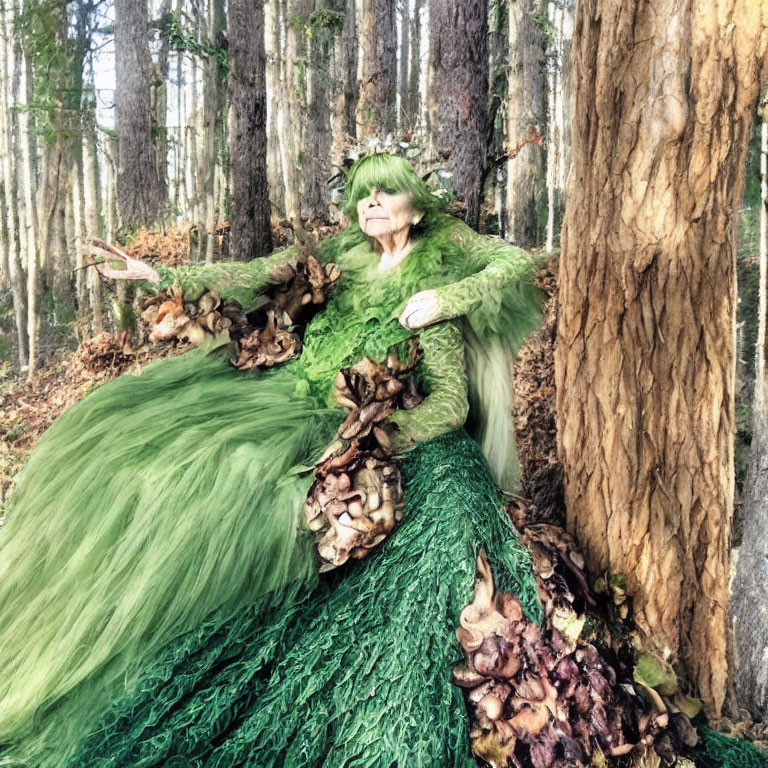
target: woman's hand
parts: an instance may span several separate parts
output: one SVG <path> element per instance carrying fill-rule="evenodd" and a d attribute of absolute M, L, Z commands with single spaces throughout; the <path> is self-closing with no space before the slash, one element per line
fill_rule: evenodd
<path fill-rule="evenodd" d="M 100 274 L 107 278 L 146 281 L 153 283 L 160 283 L 160 274 L 149 265 L 131 257 L 116 248 L 94 239 L 91 249 L 92 255 L 103 257 L 104 260 L 95 264 L 96 268 Z M 106 266 L 107 262 L 118 262 L 126 265 L 126 269 L 120 270 Z"/>
<path fill-rule="evenodd" d="M 399 318 L 399 322 L 407 329 L 412 330 L 419 329 L 432 324 L 442 319 L 442 306 L 436 290 L 430 289 L 415 293 L 408 301 Z"/>

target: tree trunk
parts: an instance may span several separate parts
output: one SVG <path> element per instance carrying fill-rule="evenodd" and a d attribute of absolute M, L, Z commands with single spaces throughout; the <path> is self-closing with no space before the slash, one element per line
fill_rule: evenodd
<path fill-rule="evenodd" d="M 158 52 L 151 92 L 151 100 L 153 111 L 153 120 L 155 136 L 155 153 L 157 164 L 157 172 L 159 180 L 166 180 L 168 173 L 168 128 L 167 121 L 168 99 L 168 85 L 170 69 L 169 43 L 167 33 L 167 28 L 170 20 L 171 8 L 171 0 L 161 0 L 157 22 L 160 35 L 160 44 Z"/>
<path fill-rule="evenodd" d="M 306 218 L 328 220 L 330 193 L 326 181 L 331 176 L 331 125 L 329 104 L 331 100 L 330 75 L 331 51 L 336 30 L 332 22 L 323 21 L 325 13 L 331 19 L 330 14 L 335 11 L 335 4 L 327 0 L 315 0 L 314 13 L 308 18 L 308 27 L 311 33 L 307 46 L 306 103 L 307 118 L 301 144 L 302 154 L 302 204 Z"/>
<path fill-rule="evenodd" d="M 397 69 L 395 15 L 394 4 L 391 0 L 362 0 L 362 10 L 359 43 L 360 60 L 358 74 L 359 97 L 356 112 L 357 137 L 361 143 L 375 137 L 384 138 L 396 128 L 395 114 Z"/>
<path fill-rule="evenodd" d="M 408 69 L 410 58 L 410 27 L 409 0 L 402 0 L 398 5 L 399 45 L 399 65 L 398 88 L 399 108 L 397 112 L 397 125 L 401 133 L 412 124 L 412 118 L 411 109 L 408 101 L 409 93 L 409 86 Z"/>
<path fill-rule="evenodd" d="M 549 110 L 548 137 L 546 149 L 548 211 L 545 248 L 548 252 L 555 248 L 556 236 L 562 226 L 565 204 L 565 189 L 570 161 L 570 126 L 571 118 L 570 57 L 575 0 L 566 0 L 561 3 L 549 2 L 550 16 L 554 37 L 551 43 L 552 63 L 548 90 Z"/>
<path fill-rule="evenodd" d="M 510 148 L 519 148 L 516 154 L 507 164 L 507 192 L 508 238 L 522 248 L 540 244 L 544 239 L 543 227 L 539 226 L 539 211 L 544 211 L 546 204 L 545 167 L 545 150 L 537 142 L 525 141 L 532 136 L 541 136 L 544 132 L 546 117 L 546 42 L 541 19 L 546 17 L 546 0 L 510 0 L 509 5 L 509 62 L 507 108 L 507 140 Z"/>
<path fill-rule="evenodd" d="M 507 101 L 508 44 L 509 40 L 507 3 L 494 0 L 489 6 L 489 133 L 492 137 L 489 152 L 490 157 L 499 158 L 499 163 L 491 177 L 490 192 L 487 196 L 489 203 L 488 210 L 497 214 L 497 234 L 502 237 L 506 236 L 508 225 L 506 203 L 506 163 L 502 160 L 506 152 L 506 116 L 504 107 Z M 485 226 L 481 224 L 481 231 L 487 231 Z"/>
<path fill-rule="evenodd" d="M 204 201 L 203 216 L 205 245 L 204 246 L 205 260 L 212 263 L 217 257 L 216 216 L 216 178 L 218 126 L 221 120 L 222 104 L 220 85 L 222 74 L 217 56 L 208 55 L 204 64 L 203 107 L 203 140 L 201 150 L 200 177 L 202 197 Z M 208 0 L 207 39 L 217 46 L 222 33 L 224 22 L 223 0 Z M 240 41 L 240 29 L 234 29 L 230 26 L 230 35 Z M 261 28 L 263 36 L 263 22 Z M 259 8 L 253 12 L 258 13 Z"/>
<path fill-rule="evenodd" d="M 147 0 L 115 0 L 116 126 L 118 137 L 119 154 L 117 180 L 117 203 L 120 228 L 129 231 L 139 227 L 152 225 L 160 216 L 165 200 L 165 179 L 159 176 L 154 140 L 150 90 L 152 63 L 149 52 L 148 35 Z"/>
<path fill-rule="evenodd" d="M 272 247 L 267 177 L 266 93 L 263 6 L 261 2 L 253 3 L 248 0 L 228 0 L 229 56 L 230 71 L 228 83 L 231 192 L 231 257 L 238 260 L 248 260 L 269 254 Z"/>
<path fill-rule="evenodd" d="M 421 62 L 422 10 L 424 6 L 424 0 L 413 0 L 413 14 L 411 18 L 409 78 L 408 89 L 408 106 L 410 111 L 412 128 L 416 130 L 422 123 L 422 113 L 423 105 L 421 97 L 421 79 L 422 69 Z"/>
<path fill-rule="evenodd" d="M 280 78 L 281 34 L 277 4 L 276 0 L 270 0 L 264 4 L 265 26 L 267 31 L 266 40 L 266 91 L 268 95 L 267 106 L 267 172 L 270 201 L 276 203 L 278 208 L 282 209 L 285 192 L 278 134 L 278 115 L 280 107 Z"/>
<path fill-rule="evenodd" d="M 284 175 L 285 199 L 285 215 L 290 220 L 301 216 L 300 179 L 298 170 L 300 146 L 297 142 L 297 135 L 300 140 L 300 112 L 297 112 L 297 98 L 294 85 L 295 56 L 296 52 L 295 25 L 287 23 L 289 18 L 295 20 L 293 0 L 280 0 L 279 5 L 280 19 L 285 31 L 284 46 L 280 59 L 281 65 L 281 103 L 278 115 L 278 134 L 280 138 L 280 147 L 281 159 Z"/>
<path fill-rule="evenodd" d="M 429 106 L 432 146 L 442 156 L 448 156 L 448 166 L 453 171 L 452 182 L 454 191 L 466 204 L 466 220 L 473 228 L 478 226 L 483 182 L 487 162 L 488 144 L 488 111 L 487 107 L 489 70 L 487 36 L 487 0 L 429 0 L 430 29 Z"/>
<path fill-rule="evenodd" d="M 348 144 L 353 143 L 356 137 L 355 120 L 355 111 L 357 100 L 357 44 L 355 0 L 344 0 L 342 6 L 344 15 L 342 31 L 334 38 L 333 59 L 333 95 L 332 134 L 333 138 L 332 159 L 333 163 L 340 164 Z"/>
<path fill-rule="evenodd" d="M 98 156 L 96 132 L 95 93 L 92 79 L 89 88 L 85 93 L 83 122 L 84 129 L 83 138 L 83 188 L 86 241 L 90 241 L 94 237 L 103 237 L 103 232 L 101 210 Z M 88 269 L 88 287 L 92 317 L 92 329 L 94 334 L 102 332 L 104 328 L 103 294 L 100 276 L 95 268 Z"/>
<path fill-rule="evenodd" d="M 711 716 L 720 714 L 725 694 L 730 525 L 733 493 L 735 251 L 735 220 L 744 187 L 746 146 L 759 89 L 758 70 L 766 54 L 766 19 L 751 0 L 719 0 L 703 4 L 666 0 L 654 5 L 616 0 L 583 0 L 577 7 L 573 51 L 573 151 L 560 266 L 560 319 L 556 349 L 556 406 L 559 446 L 564 465 L 568 527 L 587 550 L 590 571 L 625 575 L 637 622 L 647 645 L 683 665 Z"/>
<path fill-rule="evenodd" d="M 2 89 L 0 129 L 0 154 L 2 160 L 6 226 L 6 253 L 3 260 L 13 299 L 14 321 L 16 331 L 18 363 L 21 369 L 28 364 L 28 354 L 25 318 L 27 312 L 25 280 L 21 262 L 18 209 L 16 203 L 18 178 L 16 159 L 18 155 L 16 148 L 17 139 L 26 140 L 14 128 L 14 112 L 10 105 L 15 103 L 19 85 L 18 67 L 19 63 L 14 44 L 15 10 L 11 7 L 0 9 L 0 27 L 3 33 L 0 43 L 0 85 Z"/>
<path fill-rule="evenodd" d="M 768 680 L 764 656 L 768 637 L 768 605 L 762 597 L 768 575 L 768 537 L 766 533 L 768 512 L 765 501 L 768 496 L 768 374 L 766 367 L 768 308 L 768 103 L 763 108 L 761 131 L 761 185 L 758 326 L 755 365 L 755 384 L 752 405 L 752 438 L 749 470 L 745 482 L 743 511 L 744 519 L 744 532 L 733 589 L 732 615 L 734 620 L 735 654 L 734 687 L 739 704 L 748 709 L 756 719 L 762 719 L 768 702 Z"/>

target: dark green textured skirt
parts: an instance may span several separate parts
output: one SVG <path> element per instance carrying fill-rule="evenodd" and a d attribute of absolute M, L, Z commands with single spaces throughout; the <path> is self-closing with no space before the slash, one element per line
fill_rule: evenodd
<path fill-rule="evenodd" d="M 407 504 L 403 521 L 393 535 L 369 556 L 325 577 L 309 596 L 288 608 L 263 610 L 257 604 L 224 621 L 212 620 L 173 644 L 145 672 L 136 687 L 115 704 L 67 765 L 94 768 L 129 766 L 178 768 L 239 766 L 299 768 L 438 767 L 476 765 L 470 749 L 467 717 L 461 692 L 450 683 L 451 666 L 463 656 L 454 635 L 461 610 L 471 600 L 477 550 L 485 545 L 501 588 L 520 594 L 529 614 L 536 615 L 538 606 L 530 559 L 504 514 L 499 495 L 478 446 L 461 430 L 417 446 L 403 461 Z"/>

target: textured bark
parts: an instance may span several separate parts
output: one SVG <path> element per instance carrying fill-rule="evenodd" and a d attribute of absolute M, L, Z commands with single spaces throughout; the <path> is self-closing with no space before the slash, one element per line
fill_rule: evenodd
<path fill-rule="evenodd" d="M 734 621 L 735 651 L 734 687 L 739 704 L 749 710 L 755 718 L 762 719 L 768 704 L 768 667 L 765 662 L 765 650 L 768 645 L 768 603 L 762 597 L 768 578 L 768 510 L 765 501 L 768 497 L 768 375 L 766 368 L 768 309 L 768 108 L 764 107 L 761 131 L 761 171 L 762 202 L 760 212 L 759 295 L 754 394 L 752 404 L 752 436 L 750 464 L 745 482 L 743 510 L 744 520 L 744 532 L 733 589 L 732 613 Z"/>
<path fill-rule="evenodd" d="M 341 33 L 335 37 L 332 55 L 332 81 L 333 85 L 332 104 L 332 163 L 339 165 L 347 147 L 355 141 L 356 134 L 355 123 L 355 109 L 357 101 L 357 45 L 355 0 L 345 0 L 339 5 L 345 16 Z"/>
<path fill-rule="evenodd" d="M 0 107 L 0 155 L 2 159 L 4 211 L 5 217 L 6 251 L 3 258 L 5 276 L 10 284 L 13 300 L 14 321 L 16 332 L 19 367 L 27 366 L 28 358 L 25 318 L 27 312 L 25 279 L 21 261 L 18 209 L 16 203 L 18 182 L 16 145 L 22 139 L 19 135 L 11 104 L 15 103 L 20 82 L 18 69 L 20 62 L 14 45 L 15 11 L 12 7 L 0 9 L 0 26 L 2 33 L 0 40 L 0 85 L 2 92 Z"/>
<path fill-rule="evenodd" d="M 418 127 L 421 121 L 422 111 L 421 89 L 420 84 L 422 68 L 421 64 L 422 10 L 424 6 L 424 0 L 413 0 L 413 14 L 411 18 L 409 78 L 408 85 L 408 107 L 412 125 L 414 129 Z"/>
<path fill-rule="evenodd" d="M 399 63 L 398 86 L 399 108 L 397 115 L 397 126 L 402 130 L 413 124 L 413 117 L 408 100 L 409 96 L 409 84 L 408 71 L 410 56 L 410 27 L 409 0 L 403 0 L 398 4 L 399 49 L 400 59 Z"/>
<path fill-rule="evenodd" d="M 281 33 L 279 17 L 276 0 L 269 0 L 264 6 L 266 34 L 265 39 L 266 63 L 267 121 L 267 172 L 270 202 L 277 204 L 278 210 L 282 210 L 284 195 L 283 171 L 280 154 L 278 130 L 278 115 L 280 107 L 280 79 Z"/>
<path fill-rule="evenodd" d="M 332 29 L 316 21 L 311 14 L 307 20 L 308 28 L 311 33 L 307 44 L 306 97 L 305 109 L 307 116 L 300 146 L 302 154 L 301 168 L 302 172 L 302 204 L 306 218 L 311 219 L 319 218 L 324 220 L 328 218 L 330 194 L 326 181 L 331 176 L 331 123 L 329 106 L 331 99 L 330 77 L 331 51 L 334 35 Z M 336 10 L 336 3 L 329 0 L 315 0 L 314 11 L 320 13 Z"/>
<path fill-rule="evenodd" d="M 302 113 L 295 85 L 297 46 L 295 23 L 288 23 L 289 19 L 296 19 L 298 9 L 303 7 L 304 0 L 299 3 L 294 0 L 280 0 L 280 17 L 286 30 L 283 52 L 281 59 L 281 107 L 278 116 L 278 132 L 280 139 L 281 160 L 284 174 L 285 198 L 285 213 L 289 220 L 301 216 L 300 181 L 299 169 Z"/>
<path fill-rule="evenodd" d="M 449 165 L 453 172 L 452 185 L 457 195 L 465 200 L 467 205 L 466 222 L 476 228 L 479 220 L 482 186 L 487 160 L 488 104 L 488 91 L 487 0 L 429 0 L 430 36 L 429 95 L 430 137 L 433 148 L 444 155 L 449 153 Z"/>
<path fill-rule="evenodd" d="M 395 14 L 395 3 L 390 0 L 362 0 L 362 9 L 359 42 L 359 55 L 358 82 L 359 96 L 356 112 L 357 139 L 364 142 L 375 137 L 384 138 L 396 128 L 395 117 L 397 68 Z"/>
<path fill-rule="evenodd" d="M 539 19 L 546 16 L 546 0 L 510 0 L 508 5 L 509 19 L 509 59 L 507 105 L 507 141 L 511 149 L 520 146 L 534 130 L 539 135 L 544 134 L 546 119 L 546 39 Z M 546 206 L 545 171 L 545 149 L 535 142 L 527 142 L 507 164 L 507 194 L 508 238 L 522 248 L 540 244 L 544 238 L 538 220 L 538 213 Z"/>
<path fill-rule="evenodd" d="M 169 42 L 167 34 L 167 27 L 170 19 L 171 7 L 171 0 L 161 0 L 159 11 L 159 17 L 156 23 L 160 33 L 160 42 L 155 69 L 155 76 L 152 83 L 151 98 L 155 131 L 155 148 L 158 177 L 166 180 L 168 173 L 167 169 L 168 155 L 168 131 L 167 118 L 168 96 L 168 85 L 170 70 Z"/>
<path fill-rule="evenodd" d="M 230 72 L 228 81 L 229 103 L 229 132 L 231 187 L 231 227 L 230 256 L 237 260 L 248 260 L 268 254 L 272 248 L 267 177 L 266 88 L 263 5 L 261 1 L 254 3 L 247 0 L 228 0 L 229 53 Z"/>
<path fill-rule="evenodd" d="M 150 84 L 152 76 L 152 65 L 148 44 L 147 0 L 115 0 L 116 126 L 119 144 L 119 154 L 117 180 L 117 202 L 120 228 L 129 230 L 153 224 L 161 213 L 165 199 L 165 179 L 159 175 L 152 127 L 153 123 L 150 96 Z"/>
<path fill-rule="evenodd" d="M 560 320 L 556 351 L 557 420 L 559 445 L 564 465 L 568 526 L 588 552 L 590 570 L 625 574 L 638 625 L 649 644 L 682 663 L 711 716 L 720 713 L 725 694 L 730 524 L 733 499 L 735 220 L 743 190 L 746 146 L 759 89 L 758 72 L 766 54 L 766 19 L 751 0 L 719 0 L 715 2 L 584 0 L 577 8 L 572 54 L 574 99 L 573 150 L 560 268 Z"/>
<path fill-rule="evenodd" d="M 489 127 L 491 135 L 490 156 L 499 159 L 499 163 L 491 178 L 490 190 L 486 191 L 489 212 L 497 212 L 497 234 L 505 238 L 508 226 L 506 202 L 506 163 L 502 159 L 506 152 L 506 116 L 505 112 L 507 84 L 509 30 L 508 21 L 508 4 L 496 0 L 490 3 L 489 12 Z M 486 227 L 481 224 L 481 231 L 486 231 Z"/>
<path fill-rule="evenodd" d="M 95 93 L 91 90 L 87 94 L 84 104 L 83 123 L 84 127 L 83 142 L 83 186 L 85 226 L 87 242 L 94 237 L 103 237 L 102 226 L 101 205 L 99 193 L 99 171 L 96 135 Z M 104 331 L 103 302 L 101 281 L 97 271 L 92 268 L 87 270 L 88 278 L 88 286 L 92 316 L 92 329 L 95 335 Z"/>
<path fill-rule="evenodd" d="M 209 55 L 204 62 L 203 122 L 203 138 L 200 157 L 200 177 L 202 197 L 204 201 L 203 220 L 205 231 L 201 249 L 208 263 L 218 259 L 218 239 L 215 234 L 218 215 L 216 200 L 217 142 L 221 137 L 219 128 L 223 107 L 222 71 L 217 57 Z M 224 15 L 223 0 L 209 0 L 206 32 L 208 40 L 215 45 L 219 45 L 224 25 Z M 263 6 L 260 1 L 256 3 L 249 3 L 249 11 L 253 5 L 253 16 L 261 19 L 259 31 L 260 37 L 248 44 L 261 46 L 261 77 L 264 78 L 264 47 Z M 230 28 L 230 34 L 236 41 L 236 55 L 242 58 L 245 39 L 240 36 L 243 30 Z M 241 83 L 247 88 L 247 79 L 242 78 L 243 66 L 241 62 L 237 80 L 232 79 L 237 93 Z M 242 6 L 237 6 L 238 22 L 243 19 Z M 258 79 L 258 69 L 250 75 Z M 258 64 L 254 61 L 247 60 L 247 65 Z M 242 101 L 240 101 L 241 112 L 239 116 L 242 120 Z M 242 152 L 244 147 L 241 143 L 238 148 Z M 248 128 L 238 126 L 238 131 Z M 228 53 L 231 59 L 233 51 Z M 261 108 L 266 109 L 265 102 Z"/>

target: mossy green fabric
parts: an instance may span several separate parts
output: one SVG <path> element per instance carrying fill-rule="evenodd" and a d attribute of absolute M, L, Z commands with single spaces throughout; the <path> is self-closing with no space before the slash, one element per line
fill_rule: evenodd
<path fill-rule="evenodd" d="M 699 744 L 690 756 L 698 768 L 768 768 L 768 756 L 746 739 L 732 738 L 713 730 L 705 725 L 701 724 L 696 727 L 699 738 Z"/>
<path fill-rule="evenodd" d="M 529 579 L 530 558 L 511 527 L 481 451 L 462 430 L 420 444 L 403 461 L 407 503 L 402 524 L 389 539 L 363 561 L 354 562 L 323 581 L 302 604 L 264 616 L 254 607 L 223 623 L 211 622 L 172 646 L 142 677 L 135 692 L 116 704 L 93 736 L 65 766 L 166 768 L 251 766 L 261 768 L 349 768 L 473 766 L 463 694 L 450 681 L 451 666 L 463 657 L 455 636 L 460 611 L 471 601 L 477 551 L 484 545 L 500 586 L 521 595 L 529 613 L 537 599 Z"/>

